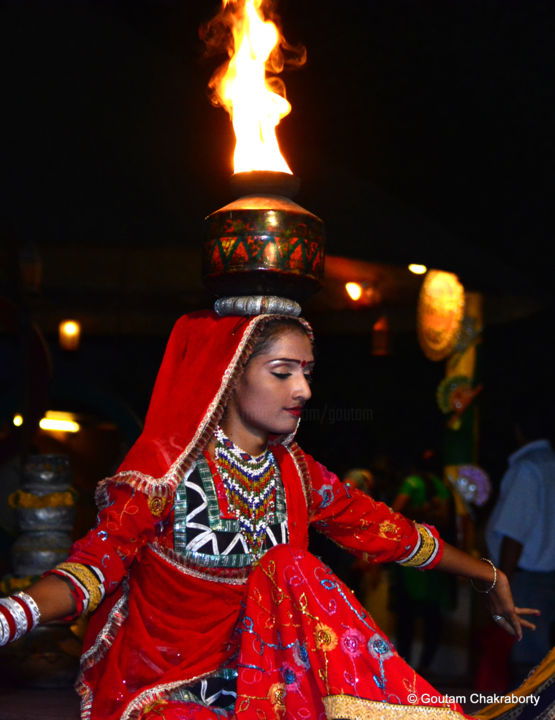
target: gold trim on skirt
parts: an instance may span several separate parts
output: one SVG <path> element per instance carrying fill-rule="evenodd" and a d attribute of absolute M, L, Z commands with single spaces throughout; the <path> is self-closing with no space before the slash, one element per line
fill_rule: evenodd
<path fill-rule="evenodd" d="M 429 718 L 435 720 L 460 720 L 465 717 L 457 711 L 444 707 L 402 705 L 369 700 L 346 695 L 335 695 L 322 698 L 328 720 L 417 720 L 421 718 Z"/>

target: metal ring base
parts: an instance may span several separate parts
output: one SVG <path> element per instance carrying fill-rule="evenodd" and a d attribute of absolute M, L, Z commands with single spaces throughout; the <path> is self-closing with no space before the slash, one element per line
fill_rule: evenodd
<path fill-rule="evenodd" d="M 276 296 L 238 296 L 220 298 L 214 302 L 214 309 L 217 314 L 221 316 L 235 315 L 246 316 L 252 316 L 265 314 L 288 315 L 294 317 L 299 317 L 301 313 L 301 306 L 293 300 Z"/>

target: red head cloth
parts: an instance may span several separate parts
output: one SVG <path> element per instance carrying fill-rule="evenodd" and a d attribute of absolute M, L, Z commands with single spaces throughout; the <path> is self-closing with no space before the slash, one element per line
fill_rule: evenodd
<path fill-rule="evenodd" d="M 274 315 L 261 315 L 250 318 L 234 316 L 220 317 L 211 311 L 201 311 L 180 317 L 171 333 L 153 391 L 142 434 L 128 453 L 112 482 L 129 482 L 147 493 L 166 494 L 175 490 L 184 473 L 209 441 L 221 416 L 234 385 L 249 357 L 257 338 L 269 320 L 281 317 Z M 299 323 L 312 335 L 311 328 L 306 321 L 299 319 Z"/>

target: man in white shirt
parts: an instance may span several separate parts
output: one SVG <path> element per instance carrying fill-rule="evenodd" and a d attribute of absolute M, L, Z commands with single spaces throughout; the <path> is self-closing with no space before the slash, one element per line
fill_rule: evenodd
<path fill-rule="evenodd" d="M 502 480 L 498 500 L 489 519 L 486 531 L 486 540 L 492 559 L 509 576 L 516 606 L 539 608 L 542 614 L 535 619 L 536 631 L 529 633 L 513 647 L 511 658 L 515 682 L 523 679 L 532 667 L 538 664 L 552 647 L 552 632 L 555 621 L 555 453 L 546 437 L 547 424 L 544 413 L 528 399 L 522 399 L 515 405 L 516 437 L 519 449 L 509 457 L 507 470 Z"/>

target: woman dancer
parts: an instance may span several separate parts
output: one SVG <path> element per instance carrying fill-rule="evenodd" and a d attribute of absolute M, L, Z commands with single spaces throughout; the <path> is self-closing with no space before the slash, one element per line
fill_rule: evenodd
<path fill-rule="evenodd" d="M 115 476 L 101 482 L 97 490 L 98 525 L 74 545 L 69 560 L 48 573 L 27 592 L 0 601 L 0 623 L 5 642 L 38 623 L 91 613 L 77 686 L 82 700 L 82 718 L 91 720 L 239 718 L 403 718 L 423 716 L 419 705 L 432 704 L 431 717 L 460 718 L 461 708 L 433 699 L 439 695 L 400 658 L 393 647 L 346 587 L 306 549 L 309 523 L 350 551 L 374 563 L 393 561 L 427 570 L 436 567 L 471 578 L 486 596 L 494 616 L 518 637 L 531 623 L 521 616 L 532 611 L 515 608 L 506 577 L 489 562 L 478 561 L 443 543 L 433 527 L 418 525 L 344 484 L 294 444 L 293 438 L 304 403 L 310 398 L 310 376 L 314 363 L 311 328 L 305 321 L 261 315 L 253 318 L 220 317 L 209 311 L 183 316 L 174 328 L 157 378 L 143 432 Z"/>

